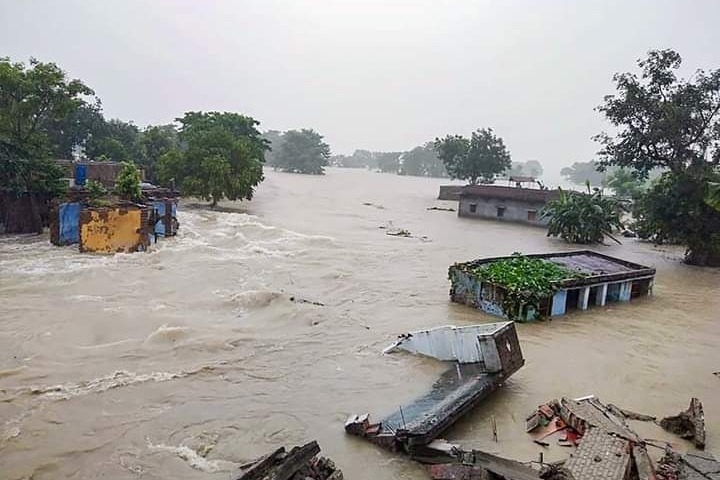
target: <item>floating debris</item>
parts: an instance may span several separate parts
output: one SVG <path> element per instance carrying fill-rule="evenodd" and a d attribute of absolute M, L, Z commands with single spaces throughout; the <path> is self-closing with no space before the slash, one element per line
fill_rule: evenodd
<path fill-rule="evenodd" d="M 293 447 L 288 453 L 283 446 L 255 462 L 242 466 L 242 472 L 232 477 L 233 480 L 343 480 L 343 474 L 330 459 L 318 456 L 320 448 L 315 440 L 302 446 Z"/>
<path fill-rule="evenodd" d="M 666 430 L 678 435 L 684 439 L 692 440 L 695 446 L 701 450 L 705 448 L 705 437 L 706 437 L 703 406 L 699 399 L 692 397 L 688 409 L 676 415 L 663 418 L 660 422 L 660 426 Z"/>
<path fill-rule="evenodd" d="M 425 210 L 432 211 L 443 211 L 453 212 L 457 211 L 453 208 L 444 207 L 440 207 L 432 206 L 434 207 L 429 207 Z"/>

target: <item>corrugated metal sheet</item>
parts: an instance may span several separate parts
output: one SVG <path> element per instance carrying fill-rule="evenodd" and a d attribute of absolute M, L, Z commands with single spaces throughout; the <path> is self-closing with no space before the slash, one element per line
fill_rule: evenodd
<path fill-rule="evenodd" d="M 147 209 L 135 206 L 123 206 L 121 207 L 99 208 L 87 208 L 82 210 L 80 214 L 80 252 L 87 252 L 108 253 L 145 251 L 149 245 L 149 238 L 145 226 L 147 219 Z"/>
<path fill-rule="evenodd" d="M 78 203 L 72 202 L 60 204 L 58 211 L 58 220 L 59 224 L 58 237 L 58 245 L 69 245 L 79 243 L 80 239 L 80 232 L 79 228 L 81 205 Z"/>
<path fill-rule="evenodd" d="M 412 353 L 416 353 L 447 361 L 457 361 L 461 363 L 483 363 L 487 372 L 495 372 L 503 369 L 494 339 L 498 335 L 512 324 L 512 321 L 460 327 L 452 326 L 443 326 L 430 329 L 412 332 L 401 336 L 397 342 L 386 349 L 385 352 L 389 352 L 399 348 Z"/>

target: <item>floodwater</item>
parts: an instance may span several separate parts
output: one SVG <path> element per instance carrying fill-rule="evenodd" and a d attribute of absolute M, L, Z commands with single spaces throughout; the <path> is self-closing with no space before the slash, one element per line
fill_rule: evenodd
<path fill-rule="evenodd" d="M 477 257 L 571 249 L 560 241 L 546 238 L 543 229 L 487 221 L 459 219 L 453 212 L 425 210 L 431 206 L 454 206 L 434 199 L 441 180 L 332 169 L 323 177 L 268 172 L 253 202 L 223 204 L 230 212 L 182 206 L 180 236 L 162 241 L 148 254 L 104 256 L 80 255 L 75 248 L 50 247 L 46 237 L 0 237 L 0 479 L 227 479 L 236 467 L 278 447 L 316 439 L 350 479 L 428 478 L 414 463 L 344 434 L 343 425 L 348 414 L 370 412 L 381 417 L 429 387 L 445 367 L 435 361 L 405 354 L 381 355 L 381 351 L 399 332 L 447 324 L 463 325 L 497 320 L 470 308 L 448 302 L 447 266 Z M 629 239 L 622 246 L 596 247 L 599 251 L 658 268 L 655 294 L 651 298 L 517 327 L 527 364 L 507 384 L 446 434 L 447 439 L 524 461 L 536 459 L 540 449 L 524 432 L 524 416 L 538 404 L 557 397 L 592 394 L 627 409 L 660 416 L 678 413 L 697 395 L 705 404 L 709 450 L 720 454 L 720 379 L 712 373 L 720 369 L 720 271 L 681 265 L 679 248 L 658 249 Z M 378 227 L 387 225 L 412 231 L 414 238 L 391 237 Z M 492 441 L 491 417 L 497 421 L 499 442 Z M 556 448 L 549 454 L 561 459 L 568 451 Z M 298 298 L 325 304 L 300 303 Z"/>

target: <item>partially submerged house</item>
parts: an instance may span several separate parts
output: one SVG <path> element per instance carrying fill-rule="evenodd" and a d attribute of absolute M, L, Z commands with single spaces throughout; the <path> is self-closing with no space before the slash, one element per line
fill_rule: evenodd
<path fill-rule="evenodd" d="M 656 269 L 591 251 L 584 250 L 568 252 L 487 258 L 456 264 L 449 268 L 449 276 L 451 283 L 450 296 L 452 301 L 469 305 L 491 314 L 521 321 L 551 316 L 559 316 L 573 310 L 586 310 L 594 306 L 604 306 L 609 302 L 625 302 L 651 293 Z"/>
<path fill-rule="evenodd" d="M 516 187 L 493 185 L 470 185 L 461 189 L 459 196 L 458 217 L 473 217 L 525 223 L 535 225 L 547 225 L 549 219 L 541 217 L 541 209 L 551 200 L 558 198 L 559 192 L 555 190 L 551 190 L 536 188 L 520 188 L 522 182 L 518 182 Z"/>
<path fill-rule="evenodd" d="M 79 247 L 81 252 L 112 253 L 129 253 L 147 250 L 150 245 L 150 235 L 149 208 L 144 205 L 126 203 L 104 207 L 88 207 L 80 210 L 79 227 Z"/>

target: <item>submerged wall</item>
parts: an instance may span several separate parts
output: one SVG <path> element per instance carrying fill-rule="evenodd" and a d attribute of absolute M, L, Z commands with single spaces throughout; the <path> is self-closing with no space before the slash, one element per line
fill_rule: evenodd
<path fill-rule="evenodd" d="M 51 211 L 50 232 L 50 240 L 53 244 L 62 246 L 80 243 L 80 231 L 79 227 L 80 221 L 81 204 L 77 202 L 68 202 L 60 204 Z"/>
<path fill-rule="evenodd" d="M 96 208 L 85 208 L 80 215 L 80 252 L 110 253 L 122 252 L 127 253 L 147 250 L 149 243 L 149 237 L 147 229 L 148 208 L 135 206 L 117 206 L 119 207 Z"/>

